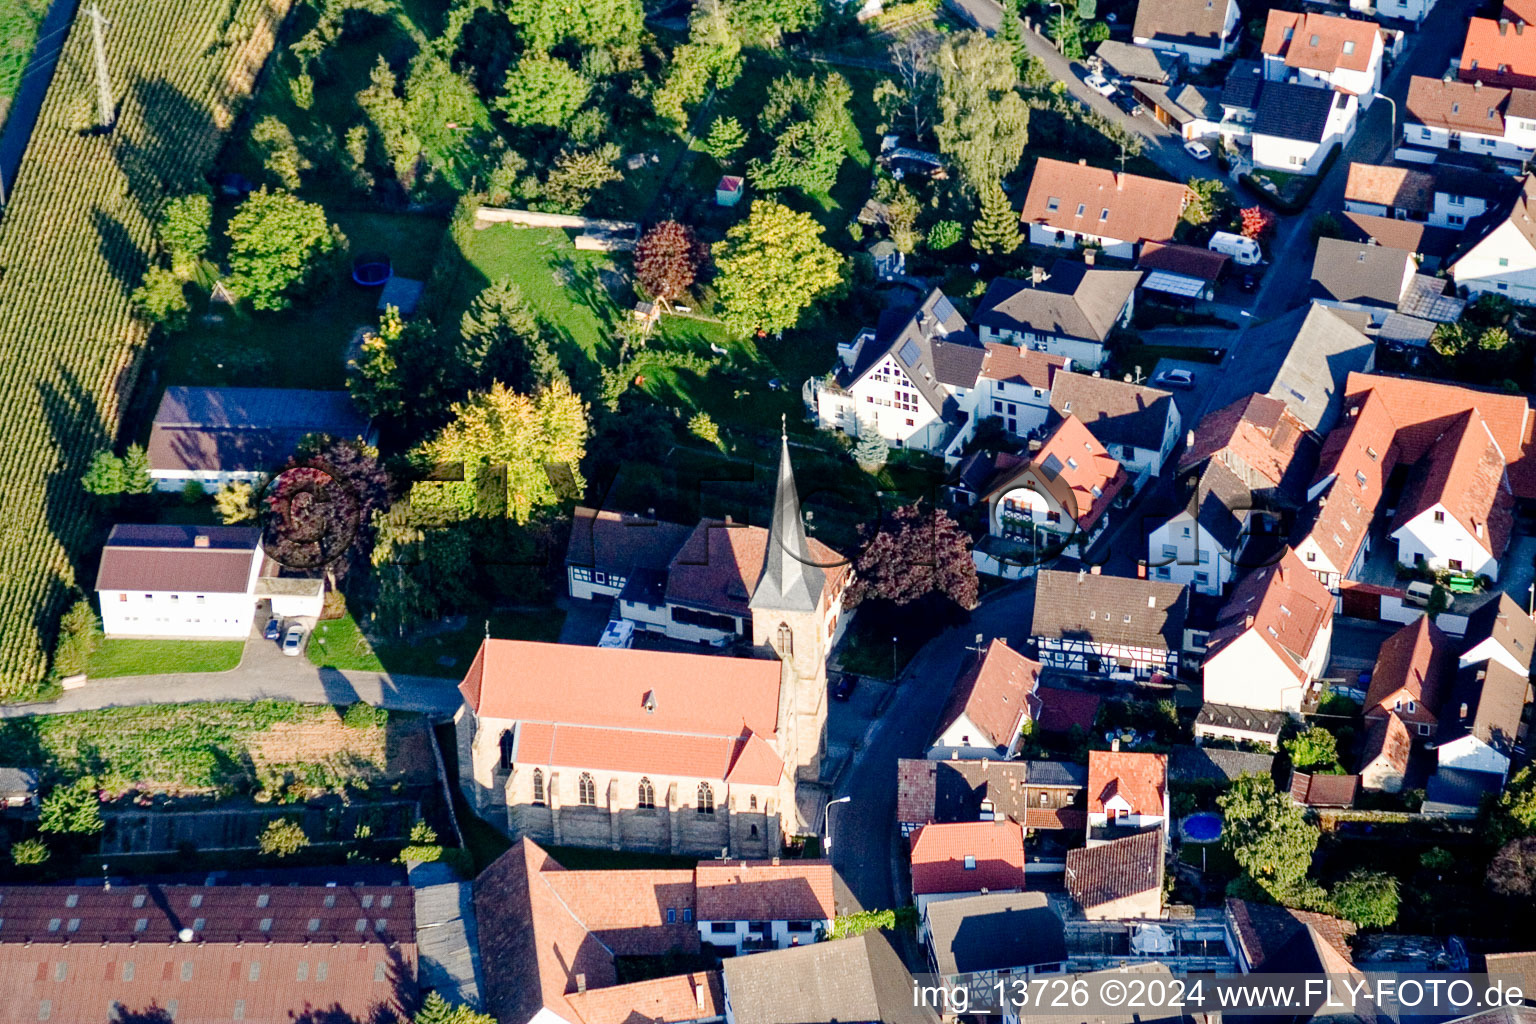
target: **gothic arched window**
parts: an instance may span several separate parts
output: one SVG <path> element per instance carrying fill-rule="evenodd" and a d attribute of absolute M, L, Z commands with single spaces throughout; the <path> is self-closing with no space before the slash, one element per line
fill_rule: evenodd
<path fill-rule="evenodd" d="M 787 623 L 781 623 L 778 628 L 777 635 L 777 646 L 781 656 L 788 657 L 793 656 L 793 640 L 792 631 Z"/>
<path fill-rule="evenodd" d="M 715 804 L 713 790 L 707 782 L 701 782 L 698 787 L 696 811 L 701 814 L 713 814 L 715 810 Z"/>
<path fill-rule="evenodd" d="M 595 806 L 595 781 L 590 773 L 582 772 L 578 781 L 578 803 L 583 806 Z"/>
<path fill-rule="evenodd" d="M 545 803 L 545 782 L 543 773 L 541 769 L 536 768 L 533 772 L 532 783 L 533 791 L 532 802 L 537 805 L 541 805 Z"/>
<path fill-rule="evenodd" d="M 637 806 L 641 808 L 655 808 L 655 803 L 654 787 L 648 778 L 642 777 L 639 783 Z"/>

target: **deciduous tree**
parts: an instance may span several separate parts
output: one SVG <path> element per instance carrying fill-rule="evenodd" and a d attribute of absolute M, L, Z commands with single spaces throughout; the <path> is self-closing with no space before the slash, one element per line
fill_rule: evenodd
<path fill-rule="evenodd" d="M 1324 728 L 1313 725 L 1283 743 L 1291 759 L 1293 767 L 1299 770 L 1317 769 L 1324 770 L 1336 767 L 1338 760 L 1337 742 L 1333 734 Z"/>
<path fill-rule="evenodd" d="M 10 852 L 13 864 L 18 867 L 36 866 L 45 863 L 49 858 L 50 852 L 46 844 L 42 839 L 34 837 L 18 841 L 12 845 Z"/>
<path fill-rule="evenodd" d="M 731 9 L 731 22 L 743 41 L 777 44 L 782 34 L 801 32 L 819 24 L 823 15 L 823 5 L 820 0 L 736 0 Z"/>
<path fill-rule="evenodd" d="M 771 82 L 759 123 L 764 135 L 775 140 L 769 159 L 752 161 L 748 172 L 754 184 L 763 189 L 795 187 L 807 192 L 826 192 L 835 184 L 838 172 L 848 154 L 847 146 L 858 137 L 849 109 L 852 91 L 841 74 L 831 73 L 821 76 L 785 75 Z"/>
<path fill-rule="evenodd" d="M 1276 220 L 1275 215 L 1268 210 L 1260 206 L 1253 206 L 1240 210 L 1241 226 L 1241 232 L 1243 236 L 1258 240 L 1265 238 L 1273 229 Z"/>
<path fill-rule="evenodd" d="M 257 516 L 255 489 L 250 482 L 236 481 L 224 485 L 214 494 L 214 504 L 222 522 L 226 525 L 235 525 L 254 520 Z"/>
<path fill-rule="evenodd" d="M 1528 898 L 1536 894 L 1536 837 L 1526 837 L 1513 840 L 1504 845 L 1494 857 L 1488 869 L 1487 882 L 1492 891 L 1502 896 Z"/>
<path fill-rule="evenodd" d="M 964 182 L 974 192 L 1014 171 L 1028 141 L 1029 109 L 1015 88 L 1019 74 L 1007 43 L 974 30 L 950 35 L 940 47 L 935 62 L 939 76 L 939 120 L 935 129 L 941 151 L 954 160 Z"/>
<path fill-rule="evenodd" d="M 162 326 L 171 331 L 180 331 L 186 326 L 190 310 L 190 305 L 185 293 L 185 280 L 171 270 L 158 266 L 151 266 L 146 269 L 141 285 L 133 292 L 131 299 L 138 315 L 148 323 Z"/>
<path fill-rule="evenodd" d="M 296 191 L 302 183 L 302 172 L 311 169 L 311 165 L 300 151 L 291 130 L 280 118 L 270 115 L 259 120 L 251 131 L 251 140 L 261 153 L 264 167 L 282 188 Z"/>
<path fill-rule="evenodd" d="M 501 96 L 494 102 L 512 124 L 522 126 L 543 126 L 558 129 L 565 128 L 589 97 L 594 84 L 564 60 L 540 52 L 526 53 L 507 74 Z"/>
<path fill-rule="evenodd" d="M 423 623 L 435 621 L 470 606 L 475 599 L 475 546 L 470 533 L 456 525 L 426 529 L 412 523 L 405 505 L 375 516 L 376 541 L 370 556 L 375 587 L 374 612 L 376 626 L 389 635 L 403 637 Z"/>
<path fill-rule="evenodd" d="M 295 296 L 317 280 L 327 258 L 337 255 L 345 249 L 345 236 L 326 220 L 324 208 L 282 191 L 272 192 L 265 189 L 248 196 L 230 220 L 226 231 L 230 241 L 229 262 L 233 272 L 228 282 L 231 290 L 261 311 L 287 308 Z"/>
<path fill-rule="evenodd" d="M 943 594 L 961 608 L 969 609 L 976 605 L 979 585 L 969 535 L 942 509 L 928 509 L 917 503 L 896 509 L 874 532 L 866 531 L 866 544 L 856 560 L 856 573 L 844 599 L 846 608 L 853 608 L 866 599 L 884 599 L 901 607 L 932 593 Z"/>
<path fill-rule="evenodd" d="M 260 852 L 266 855 L 284 858 L 300 853 L 310 845 L 310 840 L 297 820 L 289 818 L 271 820 L 258 837 L 258 845 Z"/>
<path fill-rule="evenodd" d="M 743 336 L 755 331 L 774 332 L 793 327 L 811 304 L 836 290 L 843 283 L 843 262 L 840 256 L 820 239 L 820 227 L 810 215 L 767 200 L 755 200 L 747 220 L 730 227 L 726 239 L 715 246 L 714 255 L 718 271 L 715 281 L 726 325 Z"/>
<path fill-rule="evenodd" d="M 1372 928 L 1387 928 L 1394 924 L 1398 917 L 1400 897 L 1398 879 L 1390 873 L 1357 869 L 1334 887 L 1330 895 L 1338 915 L 1361 927 Z"/>
<path fill-rule="evenodd" d="M 108 448 L 95 453 L 89 467 L 81 479 L 81 485 L 86 492 L 101 498 L 111 498 L 122 494 L 124 490 L 123 460 Z"/>
<path fill-rule="evenodd" d="M 384 57 L 380 55 L 371 73 L 369 86 L 358 93 L 356 99 L 381 141 L 397 180 L 402 188 L 408 191 L 415 187 L 423 144 L 415 131 L 405 101 L 398 95 L 398 79 Z"/>
<path fill-rule="evenodd" d="M 635 249 L 634 266 L 637 279 L 649 294 L 661 300 L 670 301 L 677 299 L 696 281 L 700 269 L 708 257 L 708 247 L 700 241 L 693 229 L 674 220 L 667 220 L 657 224 L 643 235 Z"/>
<path fill-rule="evenodd" d="M 61 619 L 51 667 L 52 675 L 57 678 L 65 678 L 86 673 L 92 656 L 98 650 L 103 637 L 100 621 L 89 600 L 83 597 L 75 601 Z"/>
<path fill-rule="evenodd" d="M 55 786 L 40 803 L 38 826 L 41 831 L 62 834 L 96 835 L 105 828 L 94 778 L 87 776 L 76 779 L 72 783 Z"/>
<path fill-rule="evenodd" d="M 503 9 L 509 20 L 518 27 L 527 48 L 544 52 L 567 40 L 584 49 L 615 46 L 637 40 L 642 28 L 644 11 L 640 0 L 583 0 L 579 3 L 552 3 L 547 0 L 506 0 Z"/>
<path fill-rule="evenodd" d="M 162 209 L 156 223 L 156 232 L 162 246 L 170 257 L 172 269 L 180 278 L 191 278 L 209 249 L 212 212 L 210 196 L 203 191 L 173 197 Z"/>
<path fill-rule="evenodd" d="M 1285 902 L 1303 889 L 1320 836 L 1318 828 L 1307 821 L 1303 809 L 1275 789 L 1273 781 L 1268 775 L 1246 774 L 1235 781 L 1229 790 L 1217 799 L 1225 817 L 1223 843 L 1254 882 L 1279 901 Z"/>

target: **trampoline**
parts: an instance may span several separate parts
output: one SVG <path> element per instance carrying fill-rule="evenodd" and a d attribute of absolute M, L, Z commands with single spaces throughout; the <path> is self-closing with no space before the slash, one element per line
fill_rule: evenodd
<path fill-rule="evenodd" d="M 385 284 L 392 278 L 392 268 L 388 255 L 378 254 L 361 254 L 353 260 L 352 277 L 355 284 L 364 287 L 377 287 Z"/>
<path fill-rule="evenodd" d="M 1186 817 L 1182 824 L 1183 837 L 1188 841 L 1201 844 L 1212 843 L 1218 840 L 1222 834 L 1223 824 L 1220 815 L 1208 812 L 1200 812 Z"/>

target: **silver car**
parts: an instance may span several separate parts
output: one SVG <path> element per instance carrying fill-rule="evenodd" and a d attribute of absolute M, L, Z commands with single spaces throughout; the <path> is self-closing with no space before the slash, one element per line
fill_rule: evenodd
<path fill-rule="evenodd" d="M 301 625 L 296 624 L 290 626 L 282 641 L 282 653 L 287 656 L 297 656 L 302 652 L 305 636 L 305 628 Z"/>

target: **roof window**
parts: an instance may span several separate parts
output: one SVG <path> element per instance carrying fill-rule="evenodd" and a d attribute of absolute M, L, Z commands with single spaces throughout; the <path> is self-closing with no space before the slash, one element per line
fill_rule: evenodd
<path fill-rule="evenodd" d="M 1054 212 L 1058 210 L 1060 204 L 1059 197 L 1052 196 L 1048 198 L 1046 209 L 1049 212 Z"/>

